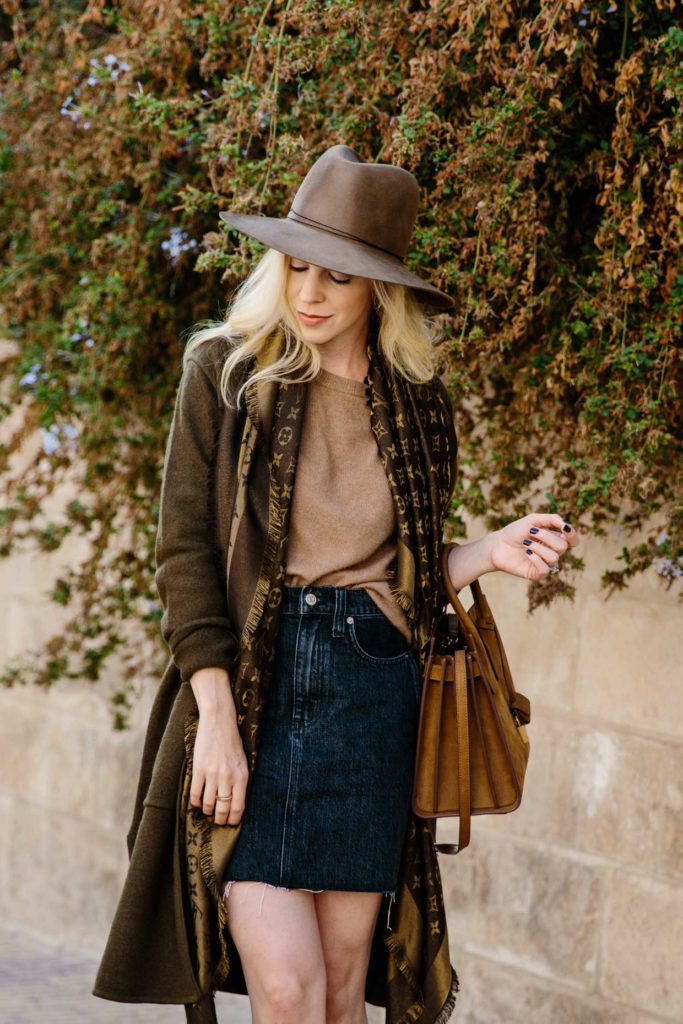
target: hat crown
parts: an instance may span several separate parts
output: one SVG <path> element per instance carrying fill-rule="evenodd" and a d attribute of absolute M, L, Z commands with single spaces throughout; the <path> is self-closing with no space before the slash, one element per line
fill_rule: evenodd
<path fill-rule="evenodd" d="M 406 256 L 417 215 L 419 187 L 415 177 L 408 171 L 395 165 L 367 161 L 347 145 L 335 145 L 326 150 L 309 170 L 292 200 L 288 218 L 319 227 L 348 238 L 356 239 L 403 260 Z"/>
<path fill-rule="evenodd" d="M 406 267 L 405 261 L 416 220 L 420 190 L 417 180 L 411 172 L 395 165 L 366 160 L 349 146 L 341 144 L 329 147 L 314 163 L 297 189 L 286 217 L 272 217 L 233 210 L 220 212 L 219 217 L 238 230 L 287 255 L 333 271 L 410 288 L 425 303 L 438 309 L 451 308 L 454 304 L 449 295 Z"/>

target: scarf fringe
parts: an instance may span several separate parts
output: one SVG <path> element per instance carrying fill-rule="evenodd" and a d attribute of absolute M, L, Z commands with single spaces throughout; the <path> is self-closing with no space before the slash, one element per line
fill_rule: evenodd
<path fill-rule="evenodd" d="M 219 884 L 214 871 L 211 845 L 213 822 L 208 815 L 201 814 L 195 815 L 193 811 L 189 810 L 193 817 L 193 823 L 198 831 L 198 850 L 197 855 L 202 875 L 208 890 L 216 905 L 218 918 L 218 934 L 220 950 L 217 964 L 211 968 L 212 982 L 210 991 L 215 992 L 228 977 L 230 966 L 229 954 L 225 932 L 227 928 L 227 909 L 220 892 Z M 198 724 L 198 718 L 190 713 L 185 728 L 185 744 L 188 758 L 186 769 L 191 778 L 192 770 L 192 757 Z"/>
<path fill-rule="evenodd" d="M 406 980 L 412 991 L 416 994 L 420 992 L 420 987 L 398 939 L 393 935 L 387 935 L 383 941 L 392 955 L 396 967 Z M 451 1018 L 455 1008 L 457 996 L 460 990 L 459 979 L 455 970 L 451 965 L 451 983 L 445 1000 L 437 1016 L 430 1024 L 446 1024 Z M 422 1019 L 425 1008 L 424 1000 L 418 997 L 397 1020 L 394 1024 L 415 1024 Z"/>
<path fill-rule="evenodd" d="M 211 847 L 211 831 L 213 824 L 208 816 L 204 816 L 199 827 L 200 843 L 199 861 L 202 873 L 210 893 L 215 900 L 218 916 L 219 959 L 212 972 L 212 990 L 216 990 L 228 977 L 230 966 L 225 930 L 227 926 L 227 909 L 219 889 L 213 869 L 213 861 Z"/>
<path fill-rule="evenodd" d="M 417 993 L 421 990 L 418 981 L 406 956 L 402 945 L 398 939 L 393 933 L 384 937 L 384 942 L 387 948 L 391 953 L 397 968 L 404 977 L 413 992 Z M 403 1024 L 403 1018 L 397 1023 L 398 1024 Z"/>
<path fill-rule="evenodd" d="M 424 1003 L 422 1001 L 418 1002 L 412 1003 L 406 1012 L 402 1014 L 394 1024 L 416 1024 L 422 1019 L 424 1008 Z"/>
<path fill-rule="evenodd" d="M 273 529 L 272 524 L 281 521 L 281 507 L 279 501 L 275 495 L 271 493 L 269 505 L 269 526 L 264 548 L 260 572 L 254 593 L 253 601 L 242 632 L 241 640 L 244 645 L 249 636 L 254 633 L 262 615 L 265 603 L 271 588 L 271 568 L 277 555 L 280 545 L 279 531 Z"/>
<path fill-rule="evenodd" d="M 414 608 L 413 602 L 411 596 L 401 587 L 396 578 L 396 571 L 391 572 L 391 570 L 386 573 L 390 591 L 401 608 L 408 613 L 412 613 Z"/>
<path fill-rule="evenodd" d="M 456 971 L 452 968 L 452 977 L 451 984 L 448 995 L 438 1015 L 432 1024 L 446 1024 L 451 1018 L 455 1008 L 457 994 L 460 990 L 459 980 Z"/>
<path fill-rule="evenodd" d="M 253 600 L 242 631 L 242 644 L 246 643 L 249 637 L 254 634 L 261 620 L 265 603 L 271 590 L 274 573 L 281 547 L 281 539 L 284 516 L 283 508 L 274 481 L 271 458 L 269 465 L 269 504 L 267 533 L 264 546 L 258 580 L 255 588 Z M 258 434 L 262 426 L 257 400 L 257 394 L 249 394 L 248 400 L 249 408 Z"/>
<path fill-rule="evenodd" d="M 258 384 L 252 381 L 245 390 L 245 403 L 247 412 L 238 467 L 238 488 L 235 502 L 237 514 L 231 525 L 231 538 L 230 557 L 234 552 L 234 545 L 244 506 L 247 485 L 252 462 L 262 429 L 262 422 L 259 401 Z M 272 489 L 269 495 L 269 525 L 255 593 L 255 598 L 241 633 L 241 646 L 245 644 L 249 635 L 253 633 L 260 618 L 268 588 L 267 576 L 263 568 L 270 564 L 269 559 L 272 555 L 273 542 L 272 538 L 273 530 L 272 505 Z M 247 472 L 244 472 L 244 462 L 248 452 Z"/>
<path fill-rule="evenodd" d="M 398 971 L 404 977 L 414 996 L 417 996 L 399 1017 L 392 1024 L 416 1024 L 422 1017 L 425 1006 L 424 1001 L 421 997 L 419 984 L 404 952 L 403 947 L 394 934 L 384 936 L 384 942 L 392 957 Z"/>

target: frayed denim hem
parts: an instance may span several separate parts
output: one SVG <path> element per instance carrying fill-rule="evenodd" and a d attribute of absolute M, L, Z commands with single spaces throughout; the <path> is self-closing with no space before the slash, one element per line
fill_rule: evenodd
<path fill-rule="evenodd" d="M 262 885 L 263 889 L 259 909 L 261 911 L 265 894 L 267 888 L 283 891 L 292 891 L 292 887 L 282 886 L 277 886 L 271 883 L 254 880 L 251 884 L 258 885 Z M 387 929 L 391 929 L 390 921 L 390 917 L 392 906 L 396 898 L 396 889 L 383 891 L 382 895 L 389 898 L 387 914 L 387 921 L 386 925 Z M 230 892 L 235 879 L 225 881 L 222 893 L 222 899 L 227 903 Z M 297 887 L 296 891 L 304 891 L 316 893 L 327 891 L 323 889 L 312 889 L 304 887 Z"/>

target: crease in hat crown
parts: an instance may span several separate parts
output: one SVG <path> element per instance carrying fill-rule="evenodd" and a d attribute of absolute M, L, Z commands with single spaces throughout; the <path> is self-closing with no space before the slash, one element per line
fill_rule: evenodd
<path fill-rule="evenodd" d="M 327 150 L 313 165 L 299 187 L 291 204 L 288 218 L 310 223 L 337 234 L 344 235 L 383 251 L 402 261 L 407 253 L 417 214 L 420 187 L 411 173 L 395 165 L 367 162 L 348 146 L 337 145 Z"/>
<path fill-rule="evenodd" d="M 231 226 L 288 255 L 334 270 L 401 284 L 417 290 L 422 300 L 442 308 L 452 306 L 452 299 L 420 276 L 409 271 L 404 263 L 417 217 L 420 187 L 412 173 L 396 165 L 367 161 L 349 146 L 339 144 L 328 148 L 312 165 L 295 193 L 286 217 L 276 218 L 225 210 L 218 215 Z"/>

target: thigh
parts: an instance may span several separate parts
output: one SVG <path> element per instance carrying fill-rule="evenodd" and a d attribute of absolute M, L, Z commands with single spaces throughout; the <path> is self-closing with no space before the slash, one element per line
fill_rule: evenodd
<path fill-rule="evenodd" d="M 382 902 L 383 892 L 357 892 L 325 891 L 314 895 L 321 944 L 326 967 L 328 984 L 332 989 L 338 981 L 346 983 L 354 976 L 359 983 L 364 984 L 377 915 Z"/>
<path fill-rule="evenodd" d="M 266 994 L 290 984 L 307 988 L 324 978 L 325 967 L 320 938 L 313 893 L 294 889 L 277 888 L 259 881 L 232 881 L 225 899 L 229 930 L 239 953 L 250 995 Z"/>

